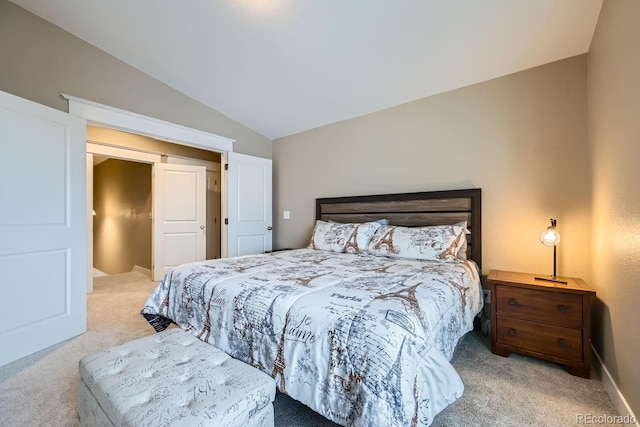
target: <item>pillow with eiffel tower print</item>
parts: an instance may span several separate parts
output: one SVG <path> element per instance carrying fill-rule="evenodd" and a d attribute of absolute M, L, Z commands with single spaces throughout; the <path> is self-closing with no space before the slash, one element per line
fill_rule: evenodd
<path fill-rule="evenodd" d="M 349 253 L 357 254 L 365 251 L 376 230 L 382 225 L 377 222 L 355 223 L 342 223 L 317 220 L 312 234 L 311 241 L 308 247 L 314 249 L 336 252 Z"/>
<path fill-rule="evenodd" d="M 416 227 L 406 227 L 387 225 L 380 226 L 369 243 L 367 250 L 369 254 L 400 258 L 427 260 L 455 260 L 463 245 L 462 240 L 466 240 L 465 231 L 467 227 L 460 224 L 451 225 Z"/>

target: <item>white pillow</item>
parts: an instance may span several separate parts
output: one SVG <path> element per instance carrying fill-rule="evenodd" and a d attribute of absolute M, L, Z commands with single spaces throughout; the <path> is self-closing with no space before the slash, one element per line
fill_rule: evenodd
<path fill-rule="evenodd" d="M 462 239 L 466 240 L 465 231 L 467 227 L 455 225 L 416 227 L 406 227 L 386 225 L 380 226 L 369 243 L 367 249 L 368 253 L 398 258 L 405 258 L 427 260 L 440 260 L 455 259 L 462 245 Z"/>
<path fill-rule="evenodd" d="M 309 248 L 335 252 L 352 253 L 359 253 L 365 251 L 376 230 L 381 226 L 378 222 L 354 223 L 340 223 L 317 220 L 313 231 Z"/>
<path fill-rule="evenodd" d="M 456 256 L 458 259 L 467 260 L 467 248 L 468 244 L 466 236 L 472 233 L 467 229 L 467 221 L 463 221 L 458 223 L 454 224 L 454 226 L 459 226 L 464 228 L 464 238 L 460 238 L 459 243 L 457 250 Z"/>

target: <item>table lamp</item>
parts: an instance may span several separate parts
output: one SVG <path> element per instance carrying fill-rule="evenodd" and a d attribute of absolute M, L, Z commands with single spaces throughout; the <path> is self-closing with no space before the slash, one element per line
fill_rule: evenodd
<path fill-rule="evenodd" d="M 568 282 L 558 279 L 556 275 L 557 259 L 557 253 L 556 248 L 560 240 L 560 235 L 556 229 L 557 222 L 555 218 L 550 218 L 551 225 L 546 228 L 540 235 L 540 241 L 546 246 L 553 246 L 553 274 L 549 277 L 535 277 L 536 280 L 542 280 L 565 284 Z"/>

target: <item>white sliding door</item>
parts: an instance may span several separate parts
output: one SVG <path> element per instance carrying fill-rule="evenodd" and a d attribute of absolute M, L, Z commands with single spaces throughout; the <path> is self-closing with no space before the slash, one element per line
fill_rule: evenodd
<path fill-rule="evenodd" d="M 0 366 L 77 335 L 86 331 L 87 249 L 85 153 L 86 123 L 83 119 L 0 91 L 0 293 Z"/>

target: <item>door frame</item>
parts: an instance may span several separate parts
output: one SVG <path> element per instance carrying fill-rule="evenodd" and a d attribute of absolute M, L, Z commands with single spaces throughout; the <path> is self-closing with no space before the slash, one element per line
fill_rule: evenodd
<path fill-rule="evenodd" d="M 88 266 L 87 289 L 87 293 L 93 293 L 93 244 L 94 238 L 93 231 L 93 180 L 94 168 L 93 156 L 95 155 L 133 162 L 149 164 L 152 165 L 161 162 L 161 155 L 157 154 L 140 151 L 123 147 L 108 146 L 88 140 L 86 142 L 86 150 L 87 162 L 86 166 L 87 186 L 87 262 Z"/>
<path fill-rule="evenodd" d="M 221 136 L 124 110 L 62 93 L 63 97 L 69 101 L 69 113 L 86 119 L 87 123 L 149 137 L 173 143 L 202 149 L 210 151 L 220 152 L 222 163 L 226 162 L 227 152 L 232 151 L 235 140 Z M 223 179 L 221 191 L 222 216 L 226 216 L 227 206 L 227 196 L 226 179 Z M 227 257 L 226 230 L 222 226 L 221 241 L 221 257 Z M 87 291 L 92 291 L 93 262 L 91 258 L 87 274 Z M 87 202 L 87 220 L 92 221 L 93 202 L 91 197 Z M 93 236 L 90 235 L 88 243 L 93 244 Z"/>

